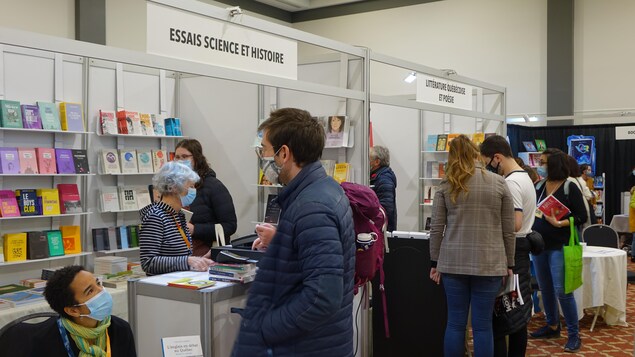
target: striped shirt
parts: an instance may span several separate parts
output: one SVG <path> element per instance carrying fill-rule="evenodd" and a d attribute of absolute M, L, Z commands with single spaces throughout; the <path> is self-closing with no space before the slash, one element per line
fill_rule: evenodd
<path fill-rule="evenodd" d="M 185 234 L 191 245 L 191 236 L 186 224 L 185 216 L 180 212 L 177 213 L 171 206 L 163 202 L 157 202 L 145 207 L 140 211 L 142 223 L 139 234 L 140 258 L 142 269 L 149 275 L 153 275 L 167 273 L 177 271 L 186 271 L 190 269 L 187 260 L 192 253 L 191 249 L 188 248 L 178 228 L 179 224 Z"/>

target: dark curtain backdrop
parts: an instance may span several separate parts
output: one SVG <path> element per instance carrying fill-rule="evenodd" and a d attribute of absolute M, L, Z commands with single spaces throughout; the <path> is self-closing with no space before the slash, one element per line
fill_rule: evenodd
<path fill-rule="evenodd" d="M 621 192 L 629 190 L 628 179 L 635 164 L 635 140 L 615 140 L 615 126 L 630 126 L 634 124 L 618 124 L 571 126 L 529 127 L 517 125 L 508 125 L 507 130 L 510 143 L 515 156 L 520 152 L 525 151 L 521 141 L 533 141 L 537 139 L 544 139 L 548 148 L 557 148 L 568 153 L 567 138 L 572 135 L 595 136 L 596 154 L 596 176 L 605 173 L 605 200 L 606 220 L 605 224 L 609 224 L 613 215 L 621 213 L 620 200 Z"/>

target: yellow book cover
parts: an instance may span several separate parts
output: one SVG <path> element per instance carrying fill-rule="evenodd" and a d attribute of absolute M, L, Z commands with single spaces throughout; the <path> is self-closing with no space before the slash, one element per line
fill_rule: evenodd
<path fill-rule="evenodd" d="M 56 215 L 60 214 L 59 195 L 58 189 L 37 189 L 37 196 L 42 198 L 42 209 L 43 215 Z"/>
<path fill-rule="evenodd" d="M 27 259 L 27 233 L 8 233 L 3 236 L 3 246 L 4 258 L 6 262 L 22 261 Z"/>
<path fill-rule="evenodd" d="M 71 131 L 84 132 L 84 126 L 82 108 L 81 104 L 76 103 L 60 102 L 60 119 L 62 130 L 67 131 Z"/>
<path fill-rule="evenodd" d="M 447 138 L 445 151 L 449 151 L 449 147 L 450 143 L 452 140 L 460 135 L 459 133 L 452 133 L 448 134 Z"/>
<path fill-rule="evenodd" d="M 478 146 L 482 143 L 483 143 L 484 139 L 484 133 L 474 133 L 472 137 L 472 141 Z"/>
<path fill-rule="evenodd" d="M 338 183 L 341 183 L 347 181 L 348 179 L 349 172 L 350 168 L 350 164 L 348 163 L 336 163 L 335 166 L 333 177 Z"/>
<path fill-rule="evenodd" d="M 60 231 L 61 231 L 64 250 L 64 254 L 77 254 L 82 252 L 81 241 L 80 226 L 60 226 Z"/>
<path fill-rule="evenodd" d="M 140 121 L 140 123 L 143 135 L 154 136 L 155 134 L 152 123 L 150 114 L 144 113 L 139 113 Z"/>

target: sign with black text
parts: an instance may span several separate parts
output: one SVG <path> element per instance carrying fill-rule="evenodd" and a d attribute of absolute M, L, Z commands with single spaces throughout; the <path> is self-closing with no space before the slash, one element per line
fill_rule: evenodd
<path fill-rule="evenodd" d="M 420 102 L 439 105 L 461 109 L 472 110 L 473 97 L 472 94 L 472 86 L 436 77 L 429 76 L 418 72 L 417 77 L 417 91 L 416 100 Z"/>
<path fill-rule="evenodd" d="M 635 126 L 616 126 L 615 129 L 616 133 L 615 131 L 616 140 L 635 140 Z"/>
<path fill-rule="evenodd" d="M 161 339 L 162 345 L 163 357 L 203 357 L 203 354 L 201 345 L 200 336 L 195 335 L 192 336 L 165 337 Z"/>
<path fill-rule="evenodd" d="M 297 42 L 279 37 L 182 10 L 175 9 L 147 2 L 147 52 L 158 55 L 205 63 L 230 68 L 292 79 L 297 79 Z"/>

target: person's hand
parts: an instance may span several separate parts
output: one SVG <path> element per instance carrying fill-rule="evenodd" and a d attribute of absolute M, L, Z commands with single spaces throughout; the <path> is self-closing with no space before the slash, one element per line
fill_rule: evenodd
<path fill-rule="evenodd" d="M 436 270 L 438 269 L 434 268 L 431 268 L 430 273 L 430 279 L 434 281 L 437 285 L 439 285 L 441 280 L 441 273 Z"/>
<path fill-rule="evenodd" d="M 560 228 L 560 227 L 553 208 L 552 207 L 551 214 L 552 215 L 545 215 L 545 220 L 551 224 L 552 226 Z"/>
<path fill-rule="evenodd" d="M 188 222 L 187 225 L 186 223 L 188 229 L 191 235 L 192 234 L 193 236 L 194 232 L 194 225 Z"/>
<path fill-rule="evenodd" d="M 204 258 L 211 259 L 211 248 L 206 254 L 202 256 Z"/>
<path fill-rule="evenodd" d="M 502 284 L 504 287 L 507 282 L 508 277 L 509 279 L 513 278 L 513 276 L 514 274 L 512 269 L 508 269 L 507 274 L 506 276 L 503 276 L 503 280 Z"/>
<path fill-rule="evenodd" d="M 213 264 L 213 261 L 207 258 L 203 257 L 197 257 L 191 256 L 189 257 L 188 258 L 188 266 L 189 264 L 191 270 L 198 271 L 207 271 L 209 267 Z"/>
<path fill-rule="evenodd" d="M 256 225 L 256 231 L 258 238 L 253 242 L 252 247 L 253 250 L 266 250 L 276 232 L 276 227 L 268 223 L 265 223 Z"/>

